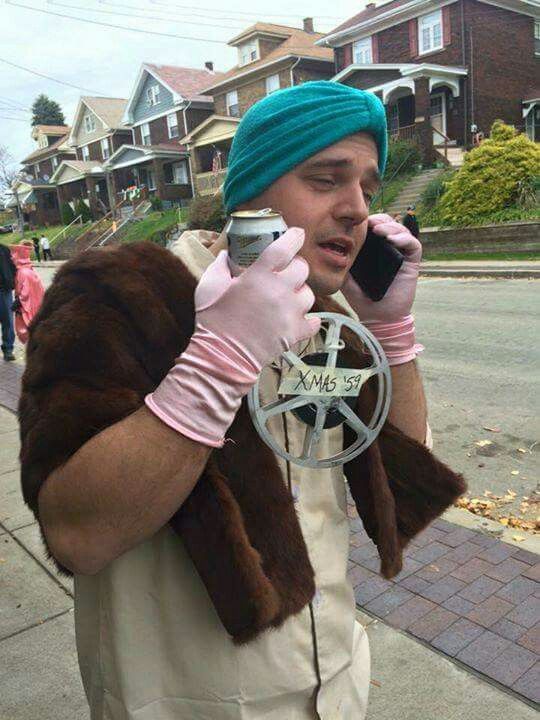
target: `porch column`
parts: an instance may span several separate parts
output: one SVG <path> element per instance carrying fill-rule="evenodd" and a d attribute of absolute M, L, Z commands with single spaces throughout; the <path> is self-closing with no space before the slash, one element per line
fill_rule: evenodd
<path fill-rule="evenodd" d="M 154 173 L 156 189 L 156 194 L 161 200 L 165 199 L 165 186 L 163 166 L 163 161 L 155 158 L 152 161 L 152 169 Z"/>
<path fill-rule="evenodd" d="M 91 176 L 87 176 L 85 179 L 85 183 L 88 197 L 90 210 L 93 220 L 97 220 L 99 217 L 96 189 L 95 191 L 96 180 Z"/>
<path fill-rule="evenodd" d="M 422 155 L 422 159 L 425 164 L 430 164 L 434 162 L 436 158 L 435 151 L 433 145 L 433 133 L 430 120 L 430 101 L 429 78 L 425 77 L 421 77 L 414 80 L 415 90 L 415 123 L 421 151 Z"/>

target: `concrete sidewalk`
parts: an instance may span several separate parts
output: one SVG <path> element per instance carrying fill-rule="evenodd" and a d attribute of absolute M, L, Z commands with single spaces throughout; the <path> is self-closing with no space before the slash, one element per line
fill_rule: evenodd
<path fill-rule="evenodd" d="M 478 277 L 528 279 L 540 278 L 540 261 L 489 261 L 480 259 L 465 261 L 450 260 L 446 261 L 422 260 L 420 276 L 449 277 Z"/>
<path fill-rule="evenodd" d="M 21 498 L 18 459 L 19 443 L 16 416 L 0 406 L 0 720 L 88 720 L 89 716 L 79 675 L 74 640 L 72 582 L 58 576 L 50 562 L 46 560 L 36 524 Z M 368 720 L 474 720 L 532 720 L 537 717 L 535 710 L 514 692 L 506 691 L 458 661 L 453 661 L 422 642 L 360 611 L 359 618 L 367 628 L 372 650 L 372 683 Z M 361 567 L 351 560 L 351 570 Z"/>

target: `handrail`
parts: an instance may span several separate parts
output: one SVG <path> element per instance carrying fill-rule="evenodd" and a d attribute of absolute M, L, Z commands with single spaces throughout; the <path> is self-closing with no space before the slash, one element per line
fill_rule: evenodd
<path fill-rule="evenodd" d="M 450 138 L 442 132 L 432 125 L 432 130 L 439 135 L 444 138 L 444 156 L 446 161 L 448 161 L 448 143 L 450 142 Z"/>
<path fill-rule="evenodd" d="M 394 172 L 389 178 L 384 177 L 384 182 L 381 183 L 380 192 L 376 193 L 371 202 L 373 205 L 381 196 L 381 205 L 384 210 L 384 186 L 389 183 L 398 175 L 402 168 L 407 162 L 414 153 L 412 150 L 403 160 L 398 167 Z"/>
<path fill-rule="evenodd" d="M 80 224 L 82 225 L 82 215 L 79 215 L 70 223 L 66 226 L 59 232 L 51 238 L 50 243 L 53 244 L 58 237 L 63 234 L 75 223 L 81 220 Z"/>
<path fill-rule="evenodd" d="M 85 248 L 85 251 L 90 249 L 96 246 L 101 247 L 122 228 L 129 222 L 130 222 L 137 211 L 144 203 L 148 202 L 148 198 L 143 198 L 132 210 L 129 216 L 127 217 L 118 224 L 114 230 L 113 230 L 111 226 L 107 227 L 100 235 Z"/>
<path fill-rule="evenodd" d="M 94 232 L 100 225 L 106 221 L 112 221 L 112 209 L 108 213 L 98 220 L 91 224 L 89 228 L 83 233 L 79 236 L 78 240 L 81 240 L 87 235 L 91 232 Z M 118 204 L 114 207 L 115 212 L 123 205 L 125 201 L 123 201 Z"/>

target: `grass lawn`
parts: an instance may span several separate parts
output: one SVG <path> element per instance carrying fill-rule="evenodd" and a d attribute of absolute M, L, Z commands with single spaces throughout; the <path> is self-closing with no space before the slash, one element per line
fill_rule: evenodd
<path fill-rule="evenodd" d="M 540 261 L 540 252 L 509 253 L 500 251 L 502 252 L 476 253 L 458 253 L 446 254 L 436 253 L 432 254 L 425 252 L 423 256 L 423 260 L 436 261 L 487 261 L 491 260 L 506 261 Z"/>
<path fill-rule="evenodd" d="M 384 193 L 379 193 L 370 206 L 370 214 L 381 212 L 391 204 L 410 180 L 416 173 L 415 171 L 408 171 L 397 176 L 388 183 L 384 183 Z"/>
<path fill-rule="evenodd" d="M 63 224 L 58 226 L 40 227 L 30 230 L 24 231 L 22 238 L 19 232 L 0 235 L 0 243 L 7 245 L 20 243 L 24 239 L 30 239 L 34 236 L 39 238 L 44 234 L 49 240 L 51 245 L 51 249 L 54 249 L 55 245 L 63 240 L 63 236 L 54 240 L 54 236 L 61 232 L 64 228 Z M 69 236 L 73 238 L 85 231 L 89 225 L 73 225 L 69 231 Z"/>
<path fill-rule="evenodd" d="M 122 237 L 122 243 L 130 243 L 147 240 L 151 239 L 153 235 L 161 231 L 166 231 L 175 226 L 178 222 L 178 209 L 172 209 L 172 210 L 152 212 L 145 216 L 143 220 L 130 223 L 126 232 Z"/>

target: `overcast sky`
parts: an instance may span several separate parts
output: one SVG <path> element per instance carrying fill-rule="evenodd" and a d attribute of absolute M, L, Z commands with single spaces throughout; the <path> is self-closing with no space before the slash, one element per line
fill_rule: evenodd
<path fill-rule="evenodd" d="M 203 68 L 206 60 L 212 60 L 216 70 L 225 71 L 236 63 L 236 50 L 227 46 L 226 42 L 255 21 L 264 21 L 301 27 L 304 15 L 314 17 L 316 31 L 327 32 L 344 20 L 362 10 L 369 0 L 299 0 L 293 3 L 289 0 L 228 0 L 224 3 L 219 0 L 0 0 L 0 141 L 18 161 L 37 147 L 31 139 L 30 114 L 23 109 L 29 109 L 38 94 L 45 93 L 60 104 L 70 125 L 80 94 L 98 94 L 127 98 L 131 92 L 141 62 Z M 35 9 L 147 31 L 198 38 L 194 40 L 146 34 L 91 24 L 39 12 Z M 86 89 L 67 87 L 5 64 L 2 59 Z M 26 5 L 34 11 L 19 6 Z"/>

